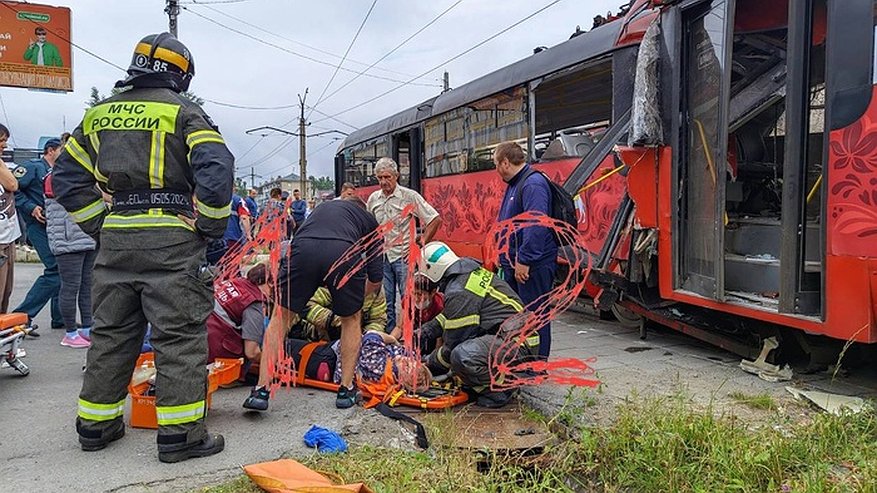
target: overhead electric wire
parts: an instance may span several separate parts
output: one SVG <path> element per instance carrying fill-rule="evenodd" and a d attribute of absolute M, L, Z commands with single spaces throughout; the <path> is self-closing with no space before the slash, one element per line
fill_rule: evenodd
<path fill-rule="evenodd" d="M 341 60 L 335 68 L 331 77 L 319 96 L 313 106 L 316 107 L 323 101 L 323 97 L 326 93 L 343 65 L 347 57 L 363 29 L 377 3 L 378 0 L 373 0 L 371 5 L 346 50 Z M 313 110 L 310 111 L 305 119 L 309 120 Z"/>
<path fill-rule="evenodd" d="M 183 9 L 205 20 L 218 26 L 260 43 L 277 49 L 292 55 L 298 57 L 320 64 L 335 67 L 335 65 L 329 62 L 296 52 L 287 48 L 234 28 L 202 14 L 183 5 Z M 363 74 L 368 77 L 398 83 L 405 82 L 398 79 L 372 74 Z M 437 84 L 411 84 L 415 85 L 431 87 L 441 87 Z M 341 70 L 359 74 L 357 70 L 342 67 Z M 416 78 L 422 78 L 422 76 Z"/>
<path fill-rule="evenodd" d="M 40 26 L 48 32 L 59 38 L 72 46 L 97 59 L 107 64 L 124 72 L 128 70 L 106 59 L 75 43 L 68 38 L 61 35 L 44 24 L 29 20 L 33 24 Z M 6 2 L 0 4 L 16 13 L 17 16 L 20 12 Z"/>
<path fill-rule="evenodd" d="M 283 35 L 266 29 L 256 24 L 254 24 L 215 8 L 203 4 L 199 2 L 196 4 L 204 6 L 207 9 L 264 33 L 304 47 L 317 52 L 323 54 L 340 59 L 343 58 L 339 55 L 305 43 L 287 37 Z M 378 67 L 378 70 L 410 78 L 412 74 L 397 71 L 381 67 Z M 347 60 L 352 63 L 363 66 L 368 66 L 369 64 L 349 58 Z"/>
<path fill-rule="evenodd" d="M 258 146 L 262 141 L 265 137 L 265 135 L 261 135 L 258 141 L 251 146 L 248 150 L 241 155 L 239 156 L 235 156 L 235 160 L 239 160 L 242 159 Z M 239 170 L 246 167 L 236 167 L 236 170 Z"/>
<path fill-rule="evenodd" d="M 337 137 L 332 137 L 332 140 L 325 145 L 318 148 L 316 150 L 310 151 L 305 155 L 309 158 L 314 155 L 329 147 L 336 142 L 341 139 Z M 290 163 L 274 169 L 269 172 L 265 173 L 266 177 L 270 178 L 272 174 L 280 171 L 286 168 L 294 165 L 294 163 Z"/>
<path fill-rule="evenodd" d="M 320 120 L 317 120 L 313 123 L 318 123 L 327 119 L 336 117 L 354 110 L 371 103 L 388 95 L 420 78 L 465 55 L 523 23 L 558 3 L 563 0 L 553 0 L 553 1 L 511 25 L 503 29 L 471 47 L 413 78 L 376 96 L 344 110 L 340 111 Z"/>
<path fill-rule="evenodd" d="M 276 147 L 263 156 L 246 165 L 242 165 L 242 167 L 254 167 L 258 165 L 263 163 L 272 158 L 279 153 L 285 148 L 295 141 L 295 137 L 287 137 Z"/>
<path fill-rule="evenodd" d="M 201 97 L 204 101 L 215 105 L 230 108 L 247 110 L 266 111 L 281 110 L 293 108 L 299 106 L 299 104 L 295 104 L 276 106 L 266 106 L 262 107 L 258 106 L 249 106 L 223 102 Z"/>
<path fill-rule="evenodd" d="M 439 14 L 418 30 L 412 34 L 384 55 L 373 63 L 362 72 L 367 72 L 381 62 L 390 56 L 406 44 L 460 4 L 464 0 L 457 0 L 456 2 Z M 358 79 L 361 75 L 356 75 L 351 79 L 324 98 L 323 101 L 327 100 Z"/>

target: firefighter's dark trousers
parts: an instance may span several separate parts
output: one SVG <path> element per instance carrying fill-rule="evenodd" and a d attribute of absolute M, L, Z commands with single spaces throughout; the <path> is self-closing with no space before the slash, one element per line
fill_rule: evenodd
<path fill-rule="evenodd" d="M 517 331 L 522 328 L 524 317 L 516 317 L 502 327 L 499 334 L 487 334 L 467 340 L 459 344 L 450 352 L 449 361 L 450 367 L 454 374 L 460 378 L 464 385 L 478 392 L 486 391 L 491 383 L 491 371 L 496 372 L 496 368 L 491 369 L 491 365 L 502 363 L 511 365 L 525 361 L 532 360 L 539 347 L 539 341 L 538 334 L 530 337 L 521 347 L 510 347 L 502 343 L 518 335 Z M 505 376 L 499 375 L 496 377 L 502 380 Z"/>
<path fill-rule="evenodd" d="M 157 371 L 156 384 L 156 407 L 159 427 L 157 440 L 160 451 L 174 451 L 198 442 L 207 436 L 203 420 L 206 412 L 207 342 L 205 321 L 213 307 L 212 275 L 204 269 L 206 242 L 199 240 L 150 250 L 100 249 L 95 265 L 93 294 L 95 324 L 91 334 L 92 344 L 87 356 L 87 366 L 79 401 L 77 429 L 82 437 L 98 441 L 110 437 L 121 426 L 128 385 L 145 335 L 147 321 L 152 324 L 151 344 L 154 348 Z"/>

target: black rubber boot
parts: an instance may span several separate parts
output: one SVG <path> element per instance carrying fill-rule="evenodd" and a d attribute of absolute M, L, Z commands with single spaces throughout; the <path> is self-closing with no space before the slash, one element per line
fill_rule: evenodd
<path fill-rule="evenodd" d="M 267 388 L 263 387 L 255 387 L 251 392 L 250 396 L 243 402 L 243 407 L 247 409 L 259 411 L 264 411 L 268 409 L 270 394 Z"/>
<path fill-rule="evenodd" d="M 77 430 L 79 434 L 79 440 L 82 450 L 88 452 L 101 450 L 107 447 L 111 442 L 121 439 L 125 434 L 125 427 L 123 422 L 119 420 L 117 425 L 103 433 L 92 435 L 81 428 L 77 420 Z"/>
<path fill-rule="evenodd" d="M 168 452 L 159 451 L 158 457 L 161 462 L 168 463 L 174 463 L 184 461 L 193 458 L 207 457 L 223 451 L 224 447 L 224 439 L 222 435 L 216 434 L 212 435 L 208 434 L 202 441 L 182 449 Z"/>
<path fill-rule="evenodd" d="M 476 402 L 478 406 L 495 409 L 494 408 L 502 408 L 510 402 L 514 394 L 514 392 L 510 390 L 505 391 L 487 392 L 479 395 Z"/>

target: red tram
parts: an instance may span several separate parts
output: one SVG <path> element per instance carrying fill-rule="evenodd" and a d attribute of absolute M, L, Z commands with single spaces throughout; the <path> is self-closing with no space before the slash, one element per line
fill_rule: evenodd
<path fill-rule="evenodd" d="M 775 333 L 812 341 L 811 335 L 864 343 L 877 343 L 877 116 L 874 0 L 634 0 L 621 14 L 562 43 L 359 130 L 347 137 L 336 157 L 336 184 L 353 181 L 364 193 L 377 189 L 371 168 L 379 157 L 391 156 L 400 163 L 402 184 L 420 191 L 441 213 L 445 224 L 436 236 L 462 254 L 480 257 L 482 240 L 496 219 L 503 186 L 492 164 L 492 151 L 501 141 L 516 140 L 528 149 L 531 161 L 564 186 L 579 205 L 582 241 L 593 257 L 592 293 L 599 306 L 634 322 L 643 316 L 748 355 L 757 336 Z"/>

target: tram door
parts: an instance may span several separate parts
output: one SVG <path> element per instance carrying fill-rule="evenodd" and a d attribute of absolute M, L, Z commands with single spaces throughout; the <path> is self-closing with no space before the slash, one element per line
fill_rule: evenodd
<path fill-rule="evenodd" d="M 400 176 L 399 182 L 404 186 L 408 187 L 420 192 L 420 182 L 422 174 L 421 165 L 422 161 L 421 156 L 421 150 L 420 127 L 414 127 L 392 135 L 392 156 L 399 166 Z"/>
<path fill-rule="evenodd" d="M 720 301 L 724 299 L 724 266 L 722 261 L 724 248 L 725 194 L 728 123 L 728 96 L 730 88 L 730 62 L 735 0 L 712 0 L 697 3 L 682 10 L 682 124 L 678 184 L 680 191 L 677 244 L 678 264 L 677 288 Z"/>

